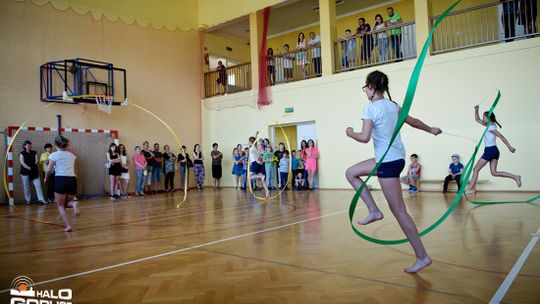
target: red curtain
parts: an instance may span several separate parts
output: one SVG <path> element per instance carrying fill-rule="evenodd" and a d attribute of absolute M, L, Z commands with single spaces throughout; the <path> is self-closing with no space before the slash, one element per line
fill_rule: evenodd
<path fill-rule="evenodd" d="M 268 80 L 267 57 L 267 36 L 269 21 L 270 11 L 270 7 L 266 7 L 263 11 L 263 23 L 262 40 L 260 52 L 259 57 L 259 87 L 257 103 L 259 107 L 270 104 L 271 102 L 269 94 L 268 84 Z"/>

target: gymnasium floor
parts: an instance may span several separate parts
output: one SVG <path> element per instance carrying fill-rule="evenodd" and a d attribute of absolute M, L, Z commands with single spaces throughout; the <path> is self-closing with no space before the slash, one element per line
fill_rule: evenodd
<path fill-rule="evenodd" d="M 202 192 L 190 191 L 187 204 L 176 210 L 181 193 L 157 195 L 112 202 L 108 199 L 82 200 L 82 216 L 76 219 L 75 232 L 65 233 L 61 227 L 24 219 L 28 217 L 55 222 L 58 214 L 54 205 L 19 206 L 19 215 L 4 206 L 0 208 L 0 265 L 0 302 L 8 303 L 10 281 L 20 275 L 27 275 L 37 283 L 49 281 L 35 288 L 48 289 L 72 288 L 74 303 L 420 303 L 486 303 L 491 299 L 540 225 L 540 209 L 538 204 L 496 205 L 477 207 L 463 201 L 442 226 L 422 239 L 435 263 L 416 275 L 405 274 L 402 269 L 415 261 L 409 244 L 393 246 L 374 245 L 355 236 L 348 225 L 347 212 L 353 191 L 323 190 L 308 192 L 285 192 L 279 200 L 263 203 L 253 200 L 248 193 L 227 188 L 219 191 L 206 189 Z M 504 299 L 503 303 L 540 303 L 540 246 L 535 246 Z M 434 222 L 451 203 L 455 193 L 445 195 L 433 192 L 422 192 L 413 197 L 404 193 L 409 211 L 421 229 Z M 370 235 L 386 238 L 399 238 L 402 234 L 385 203 L 380 203 L 386 219 L 361 229 Z M 526 199 L 538 194 L 527 193 L 495 192 L 477 194 L 479 200 Z M 374 191 L 377 202 L 383 202 L 382 192 Z M 356 212 L 358 217 L 366 215 L 363 207 Z"/>

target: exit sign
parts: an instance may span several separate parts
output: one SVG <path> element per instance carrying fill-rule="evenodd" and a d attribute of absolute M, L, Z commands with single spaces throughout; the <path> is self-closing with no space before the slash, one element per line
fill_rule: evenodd
<path fill-rule="evenodd" d="M 293 113 L 294 111 L 294 107 L 286 107 L 284 112 L 287 113 Z"/>

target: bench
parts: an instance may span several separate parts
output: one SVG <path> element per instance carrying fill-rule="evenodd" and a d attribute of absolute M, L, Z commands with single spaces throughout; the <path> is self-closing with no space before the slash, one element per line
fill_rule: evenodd
<path fill-rule="evenodd" d="M 418 189 L 422 191 L 442 191 L 442 190 L 444 179 L 420 179 L 418 183 Z M 451 191 L 456 191 L 457 193 L 457 184 L 454 180 L 449 183 L 449 187 L 448 190 Z M 489 180 L 485 179 L 478 179 L 476 183 L 476 185 L 481 184 L 485 184 L 489 183 Z M 424 184 L 439 184 L 437 188 L 436 189 L 432 188 L 426 188 L 425 189 Z"/>

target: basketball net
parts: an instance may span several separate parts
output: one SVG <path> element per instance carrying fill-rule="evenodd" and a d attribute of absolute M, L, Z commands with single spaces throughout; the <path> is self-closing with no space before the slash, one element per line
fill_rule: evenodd
<path fill-rule="evenodd" d="M 95 98 L 96 104 L 98 105 L 98 109 L 102 111 L 106 112 L 109 114 L 111 114 L 112 110 L 112 106 L 114 97 L 113 96 L 105 95 L 96 95 Z"/>

